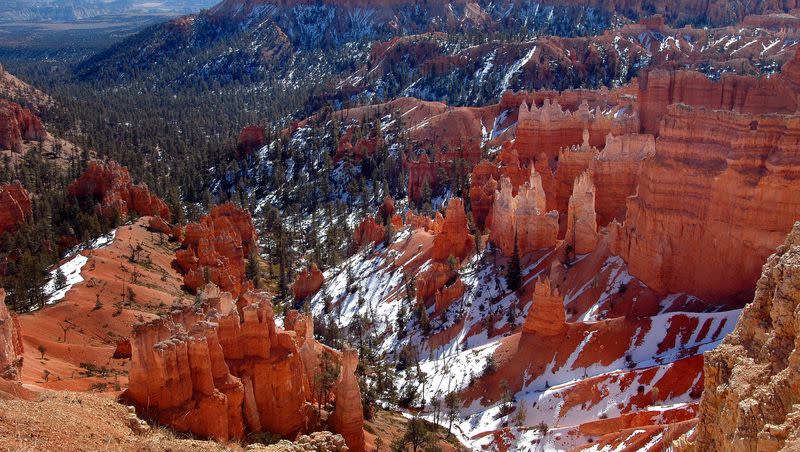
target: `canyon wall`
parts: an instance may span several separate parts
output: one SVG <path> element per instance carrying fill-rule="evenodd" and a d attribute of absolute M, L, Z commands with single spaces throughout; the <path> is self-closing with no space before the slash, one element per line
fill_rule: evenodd
<path fill-rule="evenodd" d="M 786 240 L 766 262 L 757 285 L 754 299 L 745 309 L 736 327 L 717 348 L 705 354 L 704 375 L 704 389 L 699 408 L 699 422 L 694 432 L 676 441 L 673 448 L 678 451 L 752 451 L 799 450 L 800 446 L 800 376 L 797 365 L 800 360 L 800 351 L 796 348 L 800 335 L 800 223 L 796 223 Z"/>
<path fill-rule="evenodd" d="M 5 299 L 6 295 L 4 290 L 0 287 L 0 378 L 8 380 L 17 380 L 21 371 L 23 359 L 23 347 L 19 323 L 16 315 L 11 314 L 5 304 Z"/>
<path fill-rule="evenodd" d="M 637 196 L 628 199 L 627 217 L 620 231 L 617 251 L 628 263 L 631 273 L 657 292 L 688 292 L 712 303 L 732 296 L 744 300 L 751 295 L 763 261 L 791 228 L 792 222 L 800 216 L 800 167 L 795 159 L 800 141 L 800 115 L 756 115 L 722 111 L 710 111 L 679 104 L 669 107 L 661 128 L 655 156 L 644 163 Z"/>
<path fill-rule="evenodd" d="M 677 103 L 684 103 L 692 106 L 735 111 L 745 113 L 763 114 L 768 113 L 795 113 L 800 106 L 800 98 L 797 91 L 800 86 L 800 51 L 795 57 L 784 65 L 780 74 L 769 77 L 758 78 L 734 75 L 726 75 L 716 82 L 702 73 L 691 71 L 669 71 L 660 69 L 643 72 L 639 77 L 639 87 L 637 100 L 642 133 L 658 134 L 661 119 L 668 113 L 668 106 Z"/>

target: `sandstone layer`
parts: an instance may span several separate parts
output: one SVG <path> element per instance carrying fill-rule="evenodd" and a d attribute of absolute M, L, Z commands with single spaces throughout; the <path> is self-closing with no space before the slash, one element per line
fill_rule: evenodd
<path fill-rule="evenodd" d="M 673 445 L 676 451 L 757 451 L 796 450 L 800 447 L 800 373 L 798 369 L 800 354 L 796 346 L 800 333 L 799 309 L 800 305 L 800 223 L 796 223 L 786 240 L 766 262 L 757 285 L 754 300 L 745 309 L 736 327 L 715 350 L 706 353 L 704 366 L 705 386 L 699 408 L 699 422 L 694 432 L 682 438 Z"/>
<path fill-rule="evenodd" d="M 800 140 L 800 117 L 793 115 L 756 115 L 726 111 L 710 111 L 679 104 L 669 107 L 663 120 L 654 158 L 647 160 L 643 165 L 637 196 L 628 199 L 627 217 L 620 231 L 619 252 L 629 265 L 631 273 L 657 292 L 687 292 L 713 303 L 731 297 L 745 299 L 750 296 L 764 260 L 800 215 L 800 188 L 796 182 L 800 172 L 795 156 Z"/>

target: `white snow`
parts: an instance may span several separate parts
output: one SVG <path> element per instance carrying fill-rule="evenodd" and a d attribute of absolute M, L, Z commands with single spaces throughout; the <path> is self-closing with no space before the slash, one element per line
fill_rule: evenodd
<path fill-rule="evenodd" d="M 116 229 L 86 244 L 80 245 L 69 252 L 66 259 L 61 265 L 54 268 L 49 272 L 49 282 L 44 286 L 44 291 L 48 298 L 46 304 L 50 305 L 54 304 L 63 299 L 68 291 L 76 284 L 80 283 L 84 280 L 81 274 L 82 267 L 88 262 L 88 257 L 80 253 L 81 250 L 93 250 L 102 248 L 109 245 L 114 241 L 116 234 Z M 60 268 L 66 278 L 64 286 L 56 287 L 56 276 Z"/>

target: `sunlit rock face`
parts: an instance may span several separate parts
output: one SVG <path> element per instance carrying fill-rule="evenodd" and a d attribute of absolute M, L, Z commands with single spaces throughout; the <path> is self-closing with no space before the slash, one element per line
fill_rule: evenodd
<path fill-rule="evenodd" d="M 131 341 L 131 366 L 129 387 L 121 397 L 144 415 L 180 431 L 223 441 L 242 439 L 247 432 L 267 431 L 289 439 L 308 431 L 314 414 L 310 404 L 316 400 L 310 385 L 317 371 L 315 364 L 324 348 L 314 340 L 309 318 L 294 313 L 288 318 L 292 331 L 276 327 L 270 296 L 249 291 L 237 299 L 213 285 L 206 285 L 200 293 L 201 304 L 174 310 L 170 315 L 135 326 Z M 358 445 L 357 431 L 363 428 L 360 391 L 354 373 L 356 359 L 346 353 L 343 360 L 335 350 L 326 351 L 342 369 L 341 378 L 334 386 L 337 422 L 331 422 L 354 448 Z"/>
<path fill-rule="evenodd" d="M 800 447 L 800 390 L 800 376 L 796 370 L 799 357 L 796 345 L 800 332 L 797 309 L 800 304 L 800 223 L 796 223 L 785 241 L 766 262 L 757 285 L 754 299 L 745 309 L 736 327 L 717 348 L 705 354 L 705 387 L 699 408 L 699 422 L 694 432 L 675 442 L 675 451 L 706 451 L 795 450 Z"/>
<path fill-rule="evenodd" d="M 726 111 L 713 111 L 677 104 L 669 107 L 662 121 L 655 156 L 643 164 L 637 196 L 628 199 L 627 216 L 620 234 L 619 253 L 629 265 L 631 273 L 655 290 L 693 293 L 710 302 L 736 297 L 746 299 L 750 297 L 764 260 L 800 215 L 800 186 L 795 182 L 800 175 L 796 154 L 800 139 L 800 118 L 793 115 L 756 115 Z"/>

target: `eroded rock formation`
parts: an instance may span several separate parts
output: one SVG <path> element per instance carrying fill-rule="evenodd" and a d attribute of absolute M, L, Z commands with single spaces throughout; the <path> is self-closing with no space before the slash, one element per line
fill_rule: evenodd
<path fill-rule="evenodd" d="M 10 150 L 21 153 L 22 149 L 23 141 L 42 141 L 47 139 L 47 134 L 39 118 L 29 110 L 15 103 L 4 100 L 0 100 L 0 150 Z"/>
<path fill-rule="evenodd" d="M 510 179 L 504 177 L 500 182 L 500 188 L 495 194 L 493 205 L 490 236 L 490 241 L 502 251 L 504 255 L 511 256 L 516 242 L 518 250 L 521 255 L 543 248 L 555 245 L 558 232 L 558 212 L 545 212 L 546 200 L 540 176 L 535 170 L 530 174 L 529 181 L 519 188 L 517 195 L 513 197 L 513 189 Z"/>
<path fill-rule="evenodd" d="M 309 319 L 295 314 L 290 322 L 295 330 L 286 331 L 276 327 L 270 296 L 248 291 L 237 299 L 209 284 L 200 294 L 198 305 L 176 309 L 169 316 L 136 325 L 131 340 L 131 366 L 129 387 L 122 396 L 125 401 L 134 405 L 140 413 L 178 430 L 223 441 L 243 438 L 246 432 L 271 432 L 290 439 L 308 430 L 313 416 L 311 382 L 315 371 L 303 357 L 303 350 L 313 355 L 323 347 L 314 341 Z M 334 386 L 336 426 L 352 448 L 358 446 L 359 431 L 363 450 L 363 420 L 360 391 L 354 373 L 358 355 L 344 354 L 342 379 Z"/>
<path fill-rule="evenodd" d="M 242 159 L 250 155 L 266 144 L 266 140 L 264 128 L 256 125 L 250 125 L 243 128 L 240 133 L 238 139 L 236 153 L 236 159 Z"/>
<path fill-rule="evenodd" d="M 169 221 L 171 212 L 165 202 L 150 192 L 146 185 L 133 185 L 128 169 L 114 162 L 105 163 L 97 161 L 93 161 L 82 175 L 68 186 L 68 191 L 70 195 L 86 202 L 95 203 L 98 210 L 105 218 L 112 218 L 115 213 L 123 218 L 134 212 L 140 215 L 159 216 Z"/>
<path fill-rule="evenodd" d="M 8 380 L 17 380 L 22 367 L 23 357 L 23 348 L 18 318 L 10 313 L 5 304 L 5 299 L 6 295 L 4 290 L 0 287 L 0 378 Z"/>
<path fill-rule="evenodd" d="M 629 265 L 630 272 L 654 290 L 692 293 L 712 303 L 732 297 L 744 300 L 751 295 L 763 261 L 791 228 L 792 224 L 800 215 L 800 188 L 796 182 L 800 172 L 795 154 L 800 140 L 800 119 L 795 115 L 755 115 L 723 111 L 710 111 L 679 104 L 671 106 L 663 120 L 655 158 L 647 160 L 643 166 L 637 196 L 629 199 L 626 219 L 620 235 L 619 253 Z"/>
<path fill-rule="evenodd" d="M 357 226 L 354 232 L 353 242 L 355 246 L 359 247 L 366 244 L 379 243 L 383 241 L 386 237 L 386 231 L 385 227 L 377 222 L 374 217 L 368 216 Z"/>
<path fill-rule="evenodd" d="M 552 286 L 548 278 L 538 279 L 535 285 L 532 304 L 525 318 L 525 322 L 523 328 L 523 333 L 535 334 L 543 336 L 550 336 L 557 335 L 565 331 L 566 327 L 566 317 L 564 309 L 564 300 L 557 288 Z"/>
<path fill-rule="evenodd" d="M 575 181 L 572 195 L 569 200 L 565 241 L 576 254 L 585 254 L 594 250 L 597 243 L 597 222 L 595 208 L 595 186 L 588 171 L 581 174 Z"/>
<path fill-rule="evenodd" d="M 444 218 L 441 231 L 434 238 L 432 253 L 432 258 L 437 261 L 444 262 L 451 256 L 460 261 L 466 258 L 474 250 L 474 239 L 470 233 L 467 222 L 463 201 L 459 198 L 452 198 L 449 203 Z"/>
<path fill-rule="evenodd" d="M 800 84 L 800 51 L 793 59 L 784 65 L 780 74 L 770 77 L 757 78 L 733 75 L 727 75 L 716 81 L 710 79 L 702 73 L 691 71 L 678 71 L 656 70 L 643 73 L 639 78 L 639 89 L 638 98 L 641 126 L 643 133 L 658 134 L 660 121 L 668 112 L 668 105 L 679 103 L 710 109 L 721 109 L 754 114 L 777 113 L 795 113 L 800 105 L 797 89 Z"/>
<path fill-rule="evenodd" d="M 24 222 L 32 218 L 32 205 L 30 197 L 27 191 L 18 183 L 4 185 L 0 185 L 0 236 L 7 232 L 13 232 Z"/>
<path fill-rule="evenodd" d="M 197 223 L 192 223 L 186 226 L 185 235 L 182 242 L 183 248 L 177 252 L 175 263 L 184 275 L 184 285 L 194 291 L 211 281 L 225 291 L 237 297 L 246 290 L 245 273 L 245 260 L 255 243 L 256 237 L 250 214 L 245 211 L 230 204 L 224 204 L 215 207 Z"/>
<path fill-rule="evenodd" d="M 340 377 L 335 390 L 335 406 L 332 415 L 331 424 L 334 430 L 343 436 L 350 451 L 361 452 L 365 451 L 365 443 L 363 425 L 363 409 L 358 381 L 355 374 L 358 363 L 358 352 L 353 349 L 344 349 L 342 353 L 342 363 L 340 371 Z"/>
<path fill-rule="evenodd" d="M 296 280 L 292 286 L 292 289 L 295 300 L 304 300 L 309 296 L 315 294 L 320 288 L 324 282 L 324 278 L 323 274 L 316 264 L 317 263 L 312 263 L 310 268 L 304 269 L 299 273 Z"/>
<path fill-rule="evenodd" d="M 786 240 L 766 262 L 757 285 L 754 300 L 745 309 L 736 327 L 716 349 L 706 353 L 704 366 L 705 386 L 699 409 L 699 422 L 694 432 L 680 439 L 674 446 L 678 451 L 756 451 L 797 450 L 800 446 L 800 376 L 797 365 L 800 360 L 800 350 L 796 347 L 800 334 L 800 223 L 796 223 Z"/>

